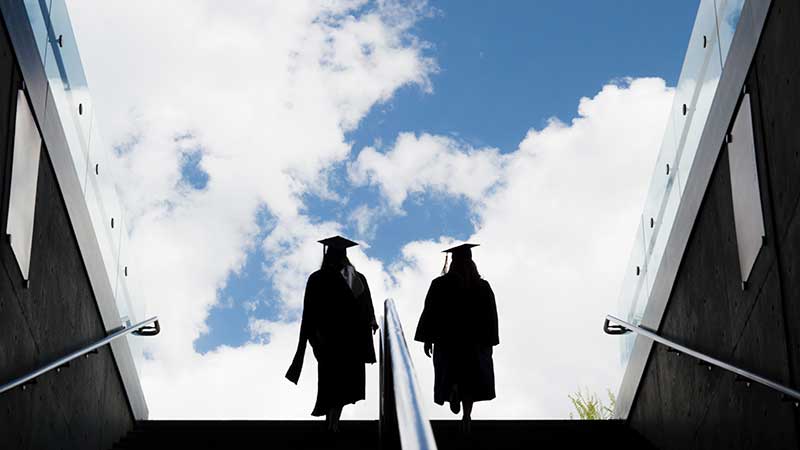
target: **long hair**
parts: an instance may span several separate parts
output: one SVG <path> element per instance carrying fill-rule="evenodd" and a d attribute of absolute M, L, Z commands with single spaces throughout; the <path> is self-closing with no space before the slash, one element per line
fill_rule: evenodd
<path fill-rule="evenodd" d="M 447 273 L 458 276 L 467 287 L 475 286 L 481 280 L 481 276 L 474 261 L 472 260 L 471 253 L 472 252 L 459 255 L 454 254 Z"/>
<path fill-rule="evenodd" d="M 340 270 L 347 265 L 352 265 L 346 255 L 346 250 L 340 248 L 328 247 L 324 255 L 320 268 L 330 268 L 336 270 Z"/>

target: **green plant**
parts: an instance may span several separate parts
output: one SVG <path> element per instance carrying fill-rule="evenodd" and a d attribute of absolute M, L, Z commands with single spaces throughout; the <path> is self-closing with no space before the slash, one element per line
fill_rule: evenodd
<path fill-rule="evenodd" d="M 585 420 L 604 420 L 611 419 L 612 417 L 616 402 L 615 395 L 607 388 L 607 394 L 609 398 L 609 405 L 604 404 L 597 394 L 589 393 L 587 389 L 585 393 L 579 389 L 576 393 L 568 396 L 577 412 L 580 419 Z M 575 419 L 573 413 L 570 413 L 570 418 Z"/>

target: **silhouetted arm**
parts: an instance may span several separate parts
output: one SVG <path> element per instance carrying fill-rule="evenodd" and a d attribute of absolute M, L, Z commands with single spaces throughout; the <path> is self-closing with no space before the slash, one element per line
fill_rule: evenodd
<path fill-rule="evenodd" d="M 440 325 L 437 324 L 435 307 L 437 307 L 438 287 L 437 281 L 435 279 L 431 284 L 427 293 L 424 305 L 424 307 L 419 320 L 414 339 L 417 341 L 427 343 L 434 343 L 435 327 Z"/>
<path fill-rule="evenodd" d="M 489 340 L 488 344 L 494 346 L 499 344 L 498 316 L 495 297 L 489 283 L 484 280 L 485 285 L 487 305 L 488 329 L 487 337 Z"/>
<path fill-rule="evenodd" d="M 297 385 L 302 368 L 307 342 L 313 339 L 312 345 L 316 345 L 318 340 L 316 334 L 316 313 L 314 307 L 314 299 L 316 295 L 316 284 L 310 276 L 305 290 L 299 337 L 297 348 L 291 364 L 285 376 L 291 381 Z"/>
<path fill-rule="evenodd" d="M 374 312 L 374 308 L 368 283 L 366 279 L 363 275 L 359 274 L 361 278 L 364 285 L 365 290 L 362 295 L 366 296 L 364 297 L 366 312 L 366 316 L 369 321 L 372 332 L 375 333 L 379 327 Z"/>

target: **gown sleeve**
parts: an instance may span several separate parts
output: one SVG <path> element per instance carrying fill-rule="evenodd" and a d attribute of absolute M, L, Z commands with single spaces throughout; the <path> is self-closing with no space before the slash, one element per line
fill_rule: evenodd
<path fill-rule="evenodd" d="M 316 283 L 312 275 L 308 280 L 305 291 L 299 337 L 296 351 L 291 364 L 285 376 L 290 381 L 297 384 L 301 373 L 307 342 L 310 340 L 315 340 L 316 324 L 315 300 L 316 294 Z"/>
<path fill-rule="evenodd" d="M 374 308 L 368 283 L 365 276 L 361 275 L 361 278 L 364 285 L 365 291 L 362 295 L 364 295 L 364 297 L 366 312 L 365 316 L 369 324 L 376 322 L 376 316 L 375 318 Z"/>
<path fill-rule="evenodd" d="M 368 284 L 366 278 L 361 274 L 359 274 L 364 285 L 364 291 L 361 295 L 362 306 L 363 310 L 363 317 L 365 321 L 364 334 L 364 362 L 371 364 L 377 362 L 373 341 L 371 324 L 376 321 L 374 312 L 374 308 Z"/>
<path fill-rule="evenodd" d="M 437 325 L 436 314 L 436 298 L 438 295 L 438 286 L 436 280 L 433 280 L 426 296 L 423 310 L 418 323 L 414 339 L 420 342 L 431 343 L 435 341 L 435 329 Z"/>
<path fill-rule="evenodd" d="M 486 306 L 487 308 L 486 315 L 488 322 L 488 328 L 486 337 L 488 341 L 487 344 L 494 346 L 499 345 L 498 315 L 496 305 L 495 296 L 488 282 L 484 281 L 485 285 L 486 299 Z"/>

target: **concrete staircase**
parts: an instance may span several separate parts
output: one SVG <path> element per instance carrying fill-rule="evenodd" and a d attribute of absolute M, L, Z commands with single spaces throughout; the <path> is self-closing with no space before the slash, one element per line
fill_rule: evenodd
<path fill-rule="evenodd" d="M 333 434 L 326 431 L 324 421 L 139 421 L 133 430 L 115 445 L 113 449 L 173 449 L 177 448 L 214 449 L 258 448 L 263 449 L 376 449 L 380 447 L 378 421 L 342 421 L 340 433 Z M 626 447 L 640 449 L 653 448 L 621 421 L 520 420 L 474 421 L 471 433 L 460 432 L 458 420 L 433 420 L 432 426 L 439 450 L 462 449 L 490 449 L 494 450 L 515 449 L 586 448 L 597 449 Z"/>

